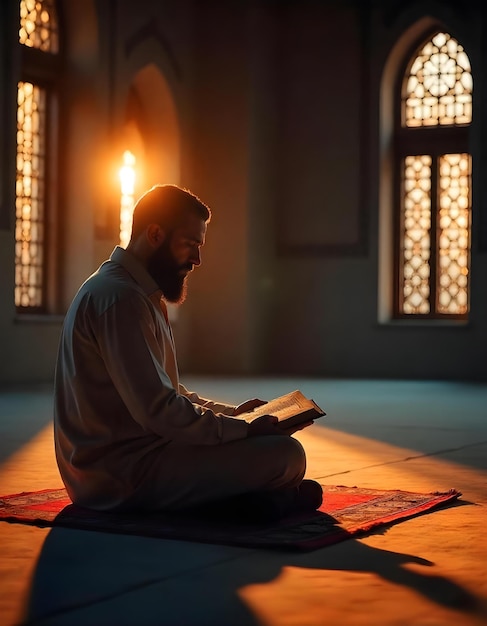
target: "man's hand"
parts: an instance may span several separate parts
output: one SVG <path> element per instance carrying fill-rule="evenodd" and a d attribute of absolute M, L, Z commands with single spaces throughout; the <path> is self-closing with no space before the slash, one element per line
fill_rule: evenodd
<path fill-rule="evenodd" d="M 256 398 L 250 399 L 246 401 L 235 407 L 233 412 L 233 416 L 237 416 L 243 413 L 251 411 L 260 406 L 266 404 L 266 401 L 261 400 Z"/>
<path fill-rule="evenodd" d="M 278 427 L 278 418 L 270 415 L 264 415 L 257 418 L 250 423 L 248 427 L 248 437 L 271 435 L 278 435 L 285 436 L 288 434 Z"/>
<path fill-rule="evenodd" d="M 313 421 L 306 422 L 286 429 L 286 428 L 279 426 L 279 422 L 277 417 L 270 415 L 264 415 L 254 420 L 249 424 L 248 433 L 248 437 L 271 435 L 281 435 L 290 436 L 296 432 L 305 428 L 313 424 Z"/>
<path fill-rule="evenodd" d="M 291 435 L 298 431 L 303 429 L 313 424 L 315 422 L 313 421 L 308 421 L 310 422 L 303 423 L 287 429 L 283 427 L 279 427 L 279 431 L 280 429 L 284 434 Z"/>

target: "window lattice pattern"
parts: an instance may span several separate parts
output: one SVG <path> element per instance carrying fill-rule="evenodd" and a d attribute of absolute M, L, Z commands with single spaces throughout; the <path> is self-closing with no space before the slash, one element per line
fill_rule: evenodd
<path fill-rule="evenodd" d="M 403 98 L 403 124 L 409 127 L 461 124 L 469 124 L 472 119 L 472 99 L 473 83 L 469 59 L 462 46 L 447 33 L 437 33 L 421 50 L 412 65 L 409 74 L 406 78 L 405 92 Z"/>
<path fill-rule="evenodd" d="M 405 159 L 404 182 L 404 219 L 403 248 L 403 299 L 402 303 L 403 313 L 412 314 L 416 313 L 425 314 L 430 312 L 429 298 L 430 294 L 430 241 L 431 219 L 431 157 L 427 155 L 420 156 L 410 156 Z"/>
<path fill-rule="evenodd" d="M 46 52 L 58 53 L 58 26 L 54 0 L 20 0 L 20 17 L 19 42 L 27 46 L 39 49 Z"/>
<path fill-rule="evenodd" d="M 470 243 L 470 190 L 471 158 L 469 154 L 447 154 L 440 157 L 439 170 L 439 231 L 438 308 L 439 313 L 454 314 L 465 314 L 468 310 L 468 274 Z"/>
<path fill-rule="evenodd" d="M 17 307 L 41 307 L 43 303 L 43 266 L 44 244 L 44 206 L 45 202 L 44 191 L 46 123 L 45 115 L 46 109 L 46 91 L 29 82 L 18 82 L 16 190 L 15 269 L 15 303 Z"/>

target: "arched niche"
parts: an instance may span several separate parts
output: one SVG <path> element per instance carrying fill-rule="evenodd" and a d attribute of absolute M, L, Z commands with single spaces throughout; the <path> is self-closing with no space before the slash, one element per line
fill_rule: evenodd
<path fill-rule="evenodd" d="M 169 84 L 155 63 L 150 63 L 139 70 L 134 76 L 127 94 L 124 120 L 121 136 L 121 150 L 129 149 L 137 156 L 139 179 L 136 190 L 140 193 L 155 184 L 162 183 L 171 183 L 178 184 L 180 180 L 181 154 L 181 143 L 179 123 L 175 102 Z"/>
<path fill-rule="evenodd" d="M 135 198 L 155 184 L 180 184 L 181 152 L 181 143 L 180 130 L 176 106 L 169 84 L 161 72 L 154 63 L 148 63 L 135 74 L 127 93 L 124 119 L 121 130 L 120 155 L 127 149 L 136 157 L 136 171 Z M 178 306 L 168 304 L 168 310 L 171 321 L 176 322 Z"/>

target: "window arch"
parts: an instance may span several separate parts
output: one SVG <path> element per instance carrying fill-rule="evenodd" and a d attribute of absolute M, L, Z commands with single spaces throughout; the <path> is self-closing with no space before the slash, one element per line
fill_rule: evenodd
<path fill-rule="evenodd" d="M 57 109 L 56 86 L 59 75 L 59 28 L 58 15 L 54 0 L 19 0 L 19 22 L 20 72 L 17 87 L 17 137 L 15 247 L 15 304 L 17 311 L 22 313 L 45 312 L 53 307 L 54 295 L 51 291 L 55 282 L 47 279 L 53 274 L 55 215 L 54 211 L 56 196 L 54 187 L 51 183 L 57 167 L 55 158 L 57 141 Z"/>
<path fill-rule="evenodd" d="M 436 31 L 414 51 L 403 68 L 396 89 L 394 121 L 395 204 L 394 287 L 394 301 L 393 312 L 395 318 L 433 318 L 464 319 L 468 317 L 471 226 L 471 183 L 472 161 L 468 145 L 468 133 L 472 118 L 473 82 L 469 59 L 461 44 L 448 33 Z"/>

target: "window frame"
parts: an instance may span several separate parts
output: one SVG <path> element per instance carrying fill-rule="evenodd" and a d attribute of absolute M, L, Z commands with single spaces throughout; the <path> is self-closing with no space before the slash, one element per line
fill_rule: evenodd
<path fill-rule="evenodd" d="M 15 304 L 16 313 L 20 316 L 56 314 L 60 306 L 60 299 L 58 275 L 59 227 L 59 173 L 60 164 L 59 153 L 61 140 L 60 125 L 60 97 L 63 78 L 63 32 L 58 2 L 54 2 L 58 31 L 57 35 L 58 51 L 54 53 L 20 43 L 17 30 L 18 69 L 15 84 L 15 109 L 17 113 L 18 82 L 29 82 L 45 91 L 46 104 L 45 123 L 44 182 L 43 249 L 41 297 L 41 305 L 25 306 Z M 15 208 L 14 215 L 14 240 L 16 244 L 15 230 L 17 218 Z M 18 23 L 20 24 L 19 12 L 17 12 Z M 17 196 L 15 191 L 14 196 L 15 204 Z M 17 141 L 14 147 L 17 151 Z M 17 264 L 15 259 L 15 269 Z"/>
<path fill-rule="evenodd" d="M 469 320 L 470 300 L 470 275 L 467 290 L 467 312 L 460 314 L 437 312 L 437 242 L 439 209 L 438 202 L 439 193 L 438 180 L 439 158 L 445 154 L 468 153 L 473 159 L 469 144 L 469 136 L 472 122 L 465 124 L 408 127 L 402 124 L 402 98 L 406 77 L 419 52 L 427 42 L 440 32 L 446 32 L 463 46 L 458 38 L 448 29 L 443 29 L 436 25 L 413 43 L 408 49 L 396 75 L 393 103 L 393 207 L 393 262 L 392 317 L 396 320 L 458 320 L 465 321 Z M 430 196 L 431 208 L 429 277 L 430 289 L 429 299 L 430 309 L 429 313 L 404 313 L 401 309 L 401 303 L 403 284 L 402 240 L 404 231 L 404 161 L 406 156 L 431 155 L 431 189 Z M 472 239 L 472 220 L 470 219 L 469 231 L 470 247 Z M 469 276 L 471 267 L 471 251 L 469 251 Z M 470 198 L 472 194 L 472 175 L 470 181 Z M 470 199 L 470 217 L 472 213 L 472 203 Z"/>

